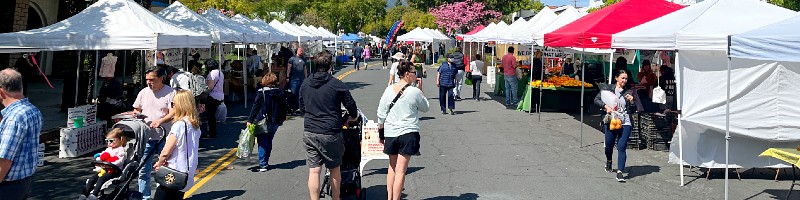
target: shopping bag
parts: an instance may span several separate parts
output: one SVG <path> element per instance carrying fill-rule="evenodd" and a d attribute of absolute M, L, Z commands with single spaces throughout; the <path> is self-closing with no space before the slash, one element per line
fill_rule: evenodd
<path fill-rule="evenodd" d="M 242 129 L 240 133 L 239 139 L 239 143 L 236 154 L 238 158 L 249 158 L 250 155 L 253 151 L 254 144 L 255 138 L 253 134 L 252 133 L 252 128 L 253 127 L 249 126 L 246 129 Z"/>
<path fill-rule="evenodd" d="M 465 78 L 465 84 L 468 85 L 472 85 L 473 84 L 471 78 Z"/>
<path fill-rule="evenodd" d="M 666 104 L 666 94 L 664 90 L 660 87 L 658 86 L 654 88 L 652 93 L 653 97 L 652 99 L 653 103 Z"/>
<path fill-rule="evenodd" d="M 218 122 L 223 123 L 226 121 L 227 115 L 227 108 L 224 102 L 220 104 L 220 105 L 217 109 L 217 111 L 215 117 L 217 121 Z"/>

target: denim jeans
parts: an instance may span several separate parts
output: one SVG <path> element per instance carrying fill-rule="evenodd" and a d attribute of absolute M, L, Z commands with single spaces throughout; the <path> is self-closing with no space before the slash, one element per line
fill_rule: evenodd
<path fill-rule="evenodd" d="M 617 149 L 618 153 L 618 168 L 620 171 L 624 170 L 626 159 L 627 158 L 626 151 L 627 145 L 632 128 L 632 125 L 623 125 L 621 129 L 611 131 L 606 123 L 603 127 L 605 134 L 605 154 L 607 161 L 612 160 L 613 153 L 613 149 L 615 144 L 616 139 L 619 138 L 618 142 L 616 142 Z"/>
<path fill-rule="evenodd" d="M 303 82 L 303 80 L 296 80 L 292 79 L 294 80 L 290 80 L 290 85 L 291 95 L 289 105 L 291 109 L 299 109 L 300 93 L 300 89 Z"/>
<path fill-rule="evenodd" d="M 279 126 L 278 124 L 269 124 L 265 126 L 268 129 L 266 133 L 267 134 L 257 135 L 256 138 L 258 144 L 259 166 L 262 167 L 268 166 L 268 161 L 270 157 L 273 144 L 273 139 L 276 133 Z"/>
<path fill-rule="evenodd" d="M 471 78 L 472 82 L 473 92 L 473 98 L 475 99 L 479 99 L 480 95 L 480 85 L 482 81 L 482 76 L 477 75 L 473 75 Z"/>
<path fill-rule="evenodd" d="M 440 87 L 439 90 L 439 101 L 442 112 L 446 112 L 448 107 L 450 109 L 455 109 L 455 100 L 453 92 L 454 88 L 455 87 Z"/>
<path fill-rule="evenodd" d="M 458 71 L 456 75 L 456 85 L 454 93 L 455 96 L 461 97 L 462 95 L 462 85 L 464 84 L 465 80 L 465 71 L 463 70 L 458 70 Z"/>
<path fill-rule="evenodd" d="M 518 83 L 517 76 L 515 75 L 504 75 L 505 84 L 505 88 L 506 104 L 516 104 L 518 101 L 518 91 L 517 86 L 518 88 Z"/>
<path fill-rule="evenodd" d="M 359 65 L 362 60 L 361 58 L 354 56 L 354 68 L 357 70 L 361 69 L 360 68 L 360 66 Z"/>
<path fill-rule="evenodd" d="M 151 173 L 153 170 L 153 165 L 154 161 L 158 159 L 158 154 L 159 156 L 163 147 L 163 143 L 159 143 L 159 140 L 151 140 L 147 141 L 144 153 L 143 161 L 146 157 L 148 155 L 152 153 L 154 155 L 146 162 L 141 162 L 143 165 L 139 172 L 139 177 L 138 184 L 139 192 L 141 192 L 143 196 L 143 199 L 151 199 L 152 190 L 151 185 Z"/>

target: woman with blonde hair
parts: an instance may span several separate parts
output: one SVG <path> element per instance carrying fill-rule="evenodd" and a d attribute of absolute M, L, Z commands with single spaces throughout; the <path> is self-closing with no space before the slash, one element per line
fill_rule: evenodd
<path fill-rule="evenodd" d="M 153 167 L 157 172 L 161 166 L 165 166 L 179 171 L 188 173 L 188 177 L 186 186 L 180 190 L 159 186 L 156 190 L 154 196 L 154 200 L 163 199 L 183 199 L 184 193 L 194 185 L 194 177 L 197 166 L 199 138 L 201 134 L 200 127 L 200 118 L 197 111 L 194 97 L 190 91 L 186 90 L 176 92 L 172 105 L 174 112 L 173 124 L 165 143 L 164 147 L 157 161 Z"/>

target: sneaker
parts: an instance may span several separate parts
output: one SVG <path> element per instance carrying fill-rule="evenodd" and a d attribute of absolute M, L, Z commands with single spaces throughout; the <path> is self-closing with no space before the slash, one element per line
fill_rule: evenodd
<path fill-rule="evenodd" d="M 619 182 L 626 182 L 626 180 L 624 178 L 623 174 L 621 170 L 618 170 L 616 174 L 616 180 Z"/>
<path fill-rule="evenodd" d="M 612 170 L 612 162 L 610 161 L 608 161 L 605 166 L 605 171 L 608 173 L 614 172 Z"/>
<path fill-rule="evenodd" d="M 451 115 L 455 115 L 455 111 L 454 113 L 453 109 L 448 109 L 450 114 Z"/>
<path fill-rule="evenodd" d="M 447 115 L 445 114 L 449 114 L 445 111 L 442 111 L 442 114 Z"/>
<path fill-rule="evenodd" d="M 269 166 L 263 166 L 259 167 L 258 171 L 261 172 L 267 172 L 269 170 L 268 167 Z"/>
<path fill-rule="evenodd" d="M 98 199 L 95 195 L 91 194 L 85 198 L 87 199 L 85 200 L 98 200 Z"/>

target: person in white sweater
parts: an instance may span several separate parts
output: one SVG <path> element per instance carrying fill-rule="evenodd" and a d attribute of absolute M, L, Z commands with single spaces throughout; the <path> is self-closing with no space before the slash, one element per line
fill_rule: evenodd
<path fill-rule="evenodd" d="M 381 98 L 378 108 L 379 127 L 384 129 L 384 135 L 381 139 L 384 144 L 384 153 L 388 154 L 390 158 L 390 164 L 387 176 L 387 199 L 392 200 L 400 199 L 405 179 L 406 172 L 411 156 L 415 156 L 420 155 L 419 112 L 427 112 L 429 109 L 429 103 L 422 91 L 415 87 L 407 87 L 416 80 L 416 73 L 418 73 L 411 62 L 403 61 L 397 69 L 397 74 L 399 78 L 398 82 L 387 87 Z M 395 103 L 391 102 L 400 94 Z"/>

